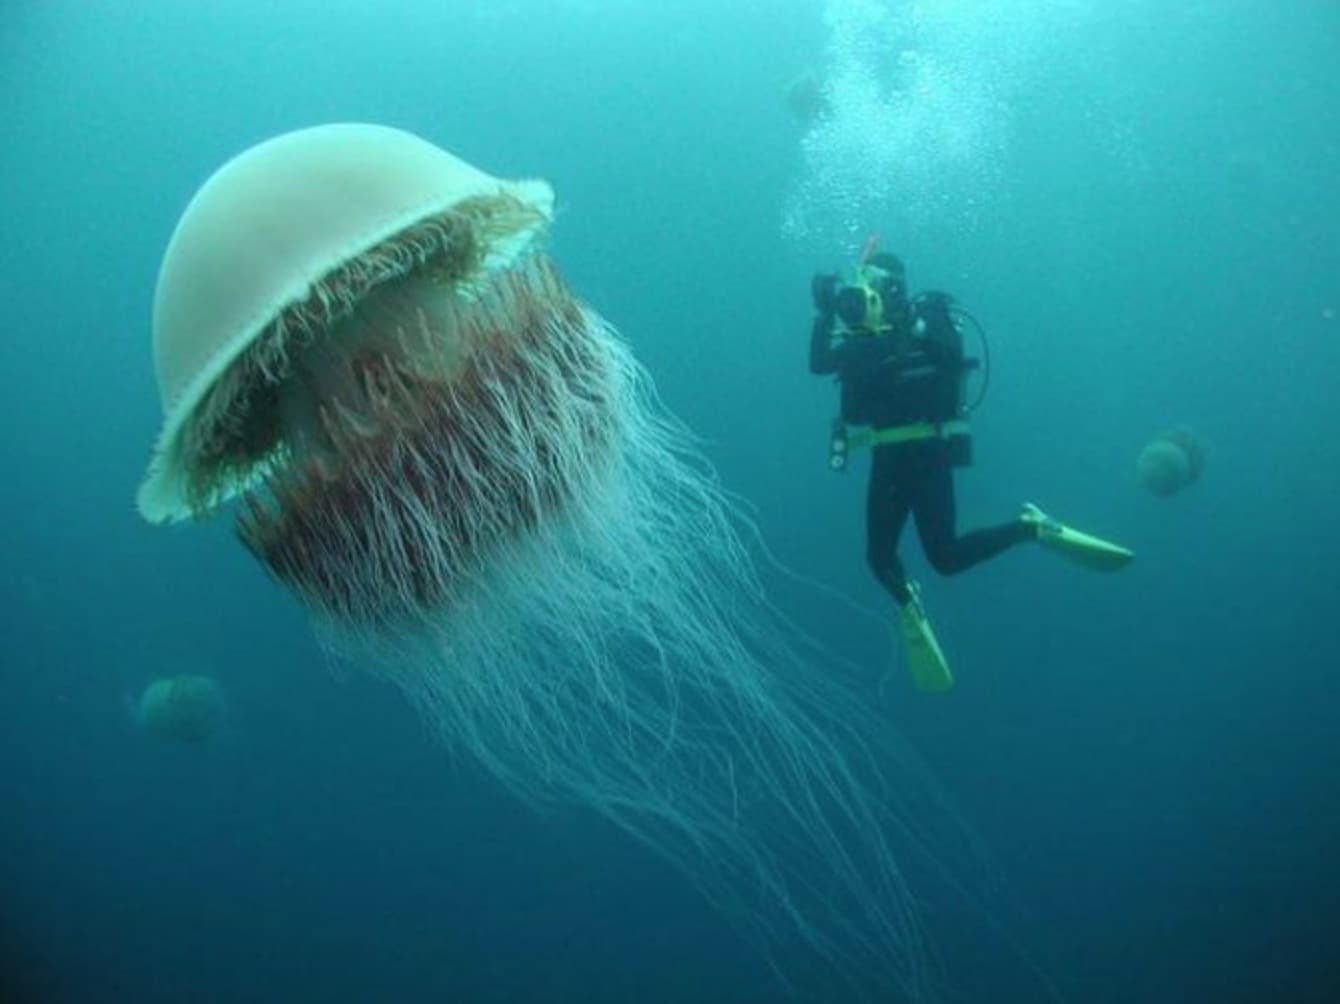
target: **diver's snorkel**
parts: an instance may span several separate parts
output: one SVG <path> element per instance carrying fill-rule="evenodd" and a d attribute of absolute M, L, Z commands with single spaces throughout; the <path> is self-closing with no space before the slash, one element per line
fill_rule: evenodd
<path fill-rule="evenodd" d="M 880 239 L 878 233 L 871 233 L 867 238 L 858 257 L 857 262 L 857 267 L 864 267 L 870 258 L 878 249 Z"/>

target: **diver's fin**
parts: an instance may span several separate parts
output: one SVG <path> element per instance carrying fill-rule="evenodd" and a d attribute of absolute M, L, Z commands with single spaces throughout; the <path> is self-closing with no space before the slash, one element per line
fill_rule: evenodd
<path fill-rule="evenodd" d="M 913 682 L 917 689 L 926 693 L 944 693 L 953 687 L 954 677 L 927 617 L 920 596 L 918 584 L 909 582 L 910 600 L 899 608 L 899 631 Z"/>
<path fill-rule="evenodd" d="M 1049 516 L 1036 506 L 1026 502 L 1020 519 L 1036 528 L 1037 540 L 1045 546 L 1076 563 L 1100 571 L 1114 571 L 1124 567 L 1134 558 L 1134 552 L 1126 548 L 1067 526 Z"/>

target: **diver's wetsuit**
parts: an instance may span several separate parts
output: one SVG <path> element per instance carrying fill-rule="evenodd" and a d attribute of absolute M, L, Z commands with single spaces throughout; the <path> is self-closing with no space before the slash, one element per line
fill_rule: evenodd
<path fill-rule="evenodd" d="M 843 421 L 880 429 L 922 422 L 946 422 L 958 417 L 963 358 L 961 339 L 941 301 L 929 304 L 914 305 L 912 318 L 885 335 L 852 335 L 834 344 L 834 316 L 822 314 L 815 319 L 810 346 L 810 371 L 816 374 L 836 373 L 840 382 Z M 933 568 L 944 575 L 956 574 L 1036 535 L 1034 528 L 1020 520 L 958 536 L 952 467 L 967 462 L 969 442 L 962 436 L 874 446 L 867 492 L 867 559 L 874 574 L 900 605 L 911 597 L 896 547 L 910 512 L 914 517 L 925 555 Z M 925 335 L 913 335 L 912 325 L 918 317 L 925 323 Z"/>

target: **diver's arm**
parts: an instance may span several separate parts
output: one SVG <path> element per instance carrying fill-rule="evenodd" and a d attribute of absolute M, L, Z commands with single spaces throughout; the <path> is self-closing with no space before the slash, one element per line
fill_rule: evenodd
<path fill-rule="evenodd" d="M 834 320 L 831 314 L 819 314 L 815 319 L 813 324 L 810 345 L 810 373 L 818 375 L 830 374 L 838 371 L 841 356 L 841 346 L 834 344 L 833 336 Z"/>
<path fill-rule="evenodd" d="M 839 366 L 841 347 L 834 345 L 833 333 L 836 302 L 836 277 L 819 274 L 812 279 L 811 289 L 816 311 L 816 315 L 812 329 L 810 345 L 810 373 L 818 375 L 835 373 Z"/>

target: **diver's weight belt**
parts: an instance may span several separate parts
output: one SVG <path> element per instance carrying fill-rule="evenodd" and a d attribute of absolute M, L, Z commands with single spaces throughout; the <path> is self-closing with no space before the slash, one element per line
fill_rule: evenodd
<path fill-rule="evenodd" d="M 941 423 L 919 422 L 880 428 L 862 428 L 849 433 L 848 444 L 849 449 L 870 448 L 882 445 L 899 444 L 935 438 L 949 439 L 970 434 L 970 423 L 963 418 Z"/>

